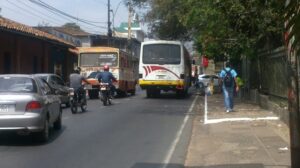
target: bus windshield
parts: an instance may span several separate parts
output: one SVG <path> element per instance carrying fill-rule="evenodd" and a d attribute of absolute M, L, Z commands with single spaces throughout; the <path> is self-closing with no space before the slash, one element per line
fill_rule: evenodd
<path fill-rule="evenodd" d="M 102 66 L 106 65 L 113 66 L 117 66 L 118 60 L 117 62 L 118 57 L 117 53 L 81 53 L 80 56 L 80 66 Z"/>
<path fill-rule="evenodd" d="M 180 64 L 181 58 L 181 54 L 180 45 L 168 44 L 152 44 L 150 45 L 144 45 L 143 50 L 143 57 L 142 59 L 144 64 Z"/>

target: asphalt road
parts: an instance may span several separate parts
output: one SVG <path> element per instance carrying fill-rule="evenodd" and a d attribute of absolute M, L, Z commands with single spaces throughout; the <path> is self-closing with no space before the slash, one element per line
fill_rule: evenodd
<path fill-rule="evenodd" d="M 33 142 L 31 136 L 17 136 L 13 134 L 0 133 L 0 168 L 179 168 L 183 166 L 191 133 L 193 113 L 192 105 L 196 97 L 192 95 L 184 99 L 177 99 L 173 93 L 164 93 L 160 98 L 150 99 L 145 98 L 145 93 L 141 91 L 134 96 L 114 99 L 111 106 L 103 106 L 99 100 L 88 100 L 88 112 L 73 115 L 68 107 L 63 110 L 63 128 L 60 132 L 52 131 L 50 143 L 42 144 Z"/>

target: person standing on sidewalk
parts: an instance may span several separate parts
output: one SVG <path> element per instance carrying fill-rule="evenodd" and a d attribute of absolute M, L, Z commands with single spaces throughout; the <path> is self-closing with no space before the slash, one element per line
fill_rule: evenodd
<path fill-rule="evenodd" d="M 224 102 L 226 110 L 227 113 L 233 111 L 234 104 L 233 99 L 235 90 L 237 93 L 239 89 L 239 87 L 237 84 L 236 78 L 237 76 L 237 72 L 233 69 L 232 68 L 230 62 L 226 62 L 225 68 L 220 72 L 220 76 L 221 80 L 223 93 L 224 97 Z"/>

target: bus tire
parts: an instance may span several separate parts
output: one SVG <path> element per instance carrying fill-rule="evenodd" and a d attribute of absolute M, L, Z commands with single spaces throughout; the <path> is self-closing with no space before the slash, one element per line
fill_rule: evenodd
<path fill-rule="evenodd" d="M 186 91 L 184 90 L 177 90 L 176 92 L 176 96 L 179 98 L 184 98 L 186 95 Z"/>
<path fill-rule="evenodd" d="M 136 92 L 135 89 L 130 92 L 132 96 L 134 96 Z"/>
<path fill-rule="evenodd" d="M 146 92 L 146 96 L 147 98 L 151 98 L 152 96 L 152 91 L 149 89 L 147 89 Z"/>

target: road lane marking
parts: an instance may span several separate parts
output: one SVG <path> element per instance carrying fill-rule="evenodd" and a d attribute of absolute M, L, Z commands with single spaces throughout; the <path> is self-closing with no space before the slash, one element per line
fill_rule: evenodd
<path fill-rule="evenodd" d="M 256 117 L 252 118 L 248 117 L 234 118 L 229 118 L 213 119 L 208 119 L 208 113 L 207 104 L 208 106 L 207 99 L 207 95 L 205 95 L 204 104 L 204 124 L 212 124 L 225 122 L 240 121 L 252 121 L 269 120 L 279 120 L 279 117 L 270 116 L 268 117 Z"/>
<path fill-rule="evenodd" d="M 204 106 L 204 124 L 206 124 L 208 119 L 208 117 L 206 116 L 208 116 L 207 112 L 208 114 L 207 105 L 207 96 L 205 93 Z"/>
<path fill-rule="evenodd" d="M 195 105 L 197 98 L 198 100 L 198 95 L 194 98 L 193 102 L 190 107 L 186 116 L 185 117 L 179 130 L 177 133 L 175 138 L 171 145 L 169 150 L 168 151 L 167 155 L 164 160 L 163 162 L 164 164 L 162 168 L 167 168 L 170 163 L 172 156 L 180 139 L 181 136 L 186 125 L 188 120 L 189 120 L 190 116 L 189 114 L 191 113 Z"/>
<path fill-rule="evenodd" d="M 279 120 L 279 117 L 264 117 L 250 118 L 244 117 L 246 118 L 229 118 L 215 119 L 211 119 L 206 121 L 205 124 L 212 124 L 225 122 L 236 121 L 252 121 L 267 120 Z"/>

